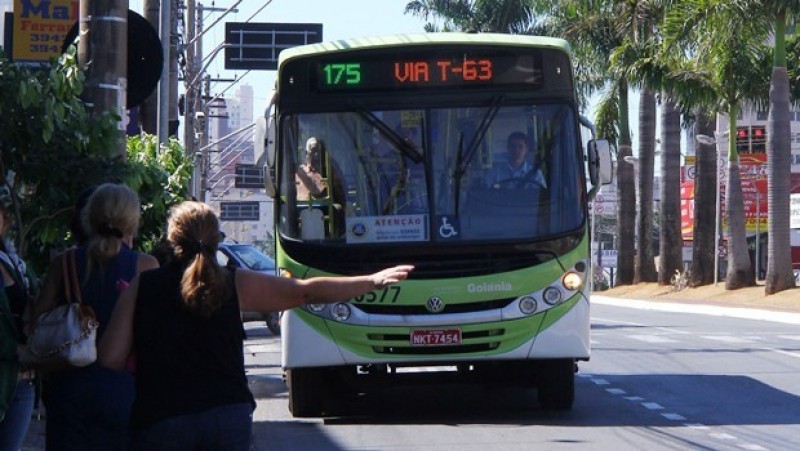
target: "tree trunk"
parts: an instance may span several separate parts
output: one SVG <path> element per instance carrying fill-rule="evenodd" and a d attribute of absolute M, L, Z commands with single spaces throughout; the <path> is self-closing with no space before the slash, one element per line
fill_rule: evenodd
<path fill-rule="evenodd" d="M 743 197 L 738 153 L 736 149 L 736 142 L 738 107 L 731 107 L 729 114 L 729 157 L 726 192 L 726 211 L 728 230 L 728 266 L 725 284 L 725 288 L 731 290 L 755 285 L 754 275 L 746 239 Z"/>
<path fill-rule="evenodd" d="M 765 284 L 765 294 L 772 294 L 795 286 L 791 258 L 791 248 L 789 222 L 790 218 L 789 205 L 791 169 L 791 152 L 790 141 L 791 130 L 789 116 L 789 84 L 787 70 L 785 66 L 785 57 L 779 57 L 778 52 L 785 53 L 783 26 L 784 18 L 782 13 L 776 22 L 776 35 L 781 37 L 775 41 L 776 61 L 772 71 L 769 96 L 769 112 L 767 126 L 767 159 L 770 169 L 768 173 L 768 233 L 767 270 Z"/>
<path fill-rule="evenodd" d="M 717 179 L 719 170 L 718 165 L 717 145 L 711 145 L 703 144 L 696 140 L 697 135 L 715 136 L 715 131 L 712 120 L 706 110 L 699 110 L 695 113 L 696 118 L 691 139 L 695 139 L 696 147 L 694 202 L 693 208 L 694 214 L 694 226 L 692 234 L 693 246 L 692 262 L 690 269 L 690 285 L 694 287 L 711 284 L 714 280 L 715 241 L 717 212 L 716 213 Z"/>
<path fill-rule="evenodd" d="M 627 83 L 623 82 L 619 88 L 619 130 L 620 128 L 617 161 L 617 223 L 618 227 L 617 244 L 618 253 L 616 286 L 633 284 L 634 278 L 634 240 L 635 218 L 635 194 L 634 169 L 632 165 L 624 162 L 624 157 L 632 155 L 630 132 L 628 125 L 628 100 Z"/>
<path fill-rule="evenodd" d="M 655 99 L 653 93 L 644 86 L 640 91 L 639 132 L 639 146 L 638 165 L 639 169 L 638 184 L 639 200 L 638 205 L 637 254 L 634 282 L 656 282 L 657 278 L 654 259 L 653 232 L 654 215 L 653 208 L 656 111 Z"/>
<path fill-rule="evenodd" d="M 658 279 L 659 285 L 667 285 L 671 283 L 671 278 L 675 271 L 683 271 L 683 266 L 680 203 L 680 137 L 681 130 L 680 123 L 681 113 L 676 107 L 675 103 L 670 100 L 665 100 L 661 106 L 661 145 L 660 221 L 659 234 L 659 258 Z"/>

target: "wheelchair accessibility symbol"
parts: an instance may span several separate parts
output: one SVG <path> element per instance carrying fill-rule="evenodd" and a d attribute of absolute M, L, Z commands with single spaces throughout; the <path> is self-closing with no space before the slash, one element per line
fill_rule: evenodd
<path fill-rule="evenodd" d="M 447 216 L 441 216 L 441 224 L 439 228 L 439 234 L 441 238 L 452 238 L 458 235 L 457 227 L 458 227 L 457 221 L 455 224 L 451 224 Z"/>

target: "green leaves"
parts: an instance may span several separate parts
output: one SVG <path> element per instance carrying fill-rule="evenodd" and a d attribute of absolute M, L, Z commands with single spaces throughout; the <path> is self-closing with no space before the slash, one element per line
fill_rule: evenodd
<path fill-rule="evenodd" d="M 166 146 L 159 146 L 157 136 L 147 135 L 141 137 L 130 137 L 127 144 L 128 172 L 125 179 L 125 183 L 139 193 L 143 213 L 137 245 L 140 249 L 151 250 L 164 235 L 165 220 L 171 207 L 188 198 L 188 184 L 193 172 L 193 167 L 189 158 L 185 156 L 183 149 L 176 140 L 171 139 Z"/>
<path fill-rule="evenodd" d="M 147 251 L 162 234 L 168 207 L 184 199 L 192 169 L 179 144 L 174 140 L 161 150 L 153 137 L 131 138 L 127 161 L 115 155 L 119 120 L 118 114 L 92 114 L 80 97 L 85 79 L 72 50 L 54 62 L 49 69 L 34 71 L 5 59 L 0 50 L 0 92 L 7 94 L 0 97 L 0 174 L 14 174 L 6 181 L 14 217 L 13 238 L 19 251 L 41 273 L 48 265 L 51 250 L 72 245 L 68 225 L 73 212 L 74 201 L 85 188 L 105 182 L 126 182 L 139 193 L 144 211 L 138 248 Z"/>

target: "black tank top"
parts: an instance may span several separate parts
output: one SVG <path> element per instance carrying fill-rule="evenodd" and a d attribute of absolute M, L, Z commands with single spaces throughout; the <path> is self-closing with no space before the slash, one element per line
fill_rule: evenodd
<path fill-rule="evenodd" d="M 145 427 L 167 417 L 194 413 L 228 404 L 249 403 L 256 406 L 248 387 L 244 368 L 243 341 L 245 336 L 235 292 L 208 318 L 190 312 L 183 306 L 179 288 L 183 267 L 177 264 L 170 265 L 142 273 L 139 288 L 134 318 L 134 351 L 136 355 L 136 397 L 133 408 L 132 421 L 134 427 Z M 231 284 L 235 273 L 231 272 Z"/>

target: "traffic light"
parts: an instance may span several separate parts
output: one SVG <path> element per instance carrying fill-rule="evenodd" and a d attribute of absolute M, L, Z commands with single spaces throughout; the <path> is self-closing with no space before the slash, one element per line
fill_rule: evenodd
<path fill-rule="evenodd" d="M 736 146 L 737 152 L 742 153 L 750 153 L 750 139 L 749 126 L 743 127 L 737 127 Z"/>
<path fill-rule="evenodd" d="M 751 129 L 751 152 L 756 153 L 766 153 L 766 141 L 767 135 L 765 126 L 753 126 Z"/>

